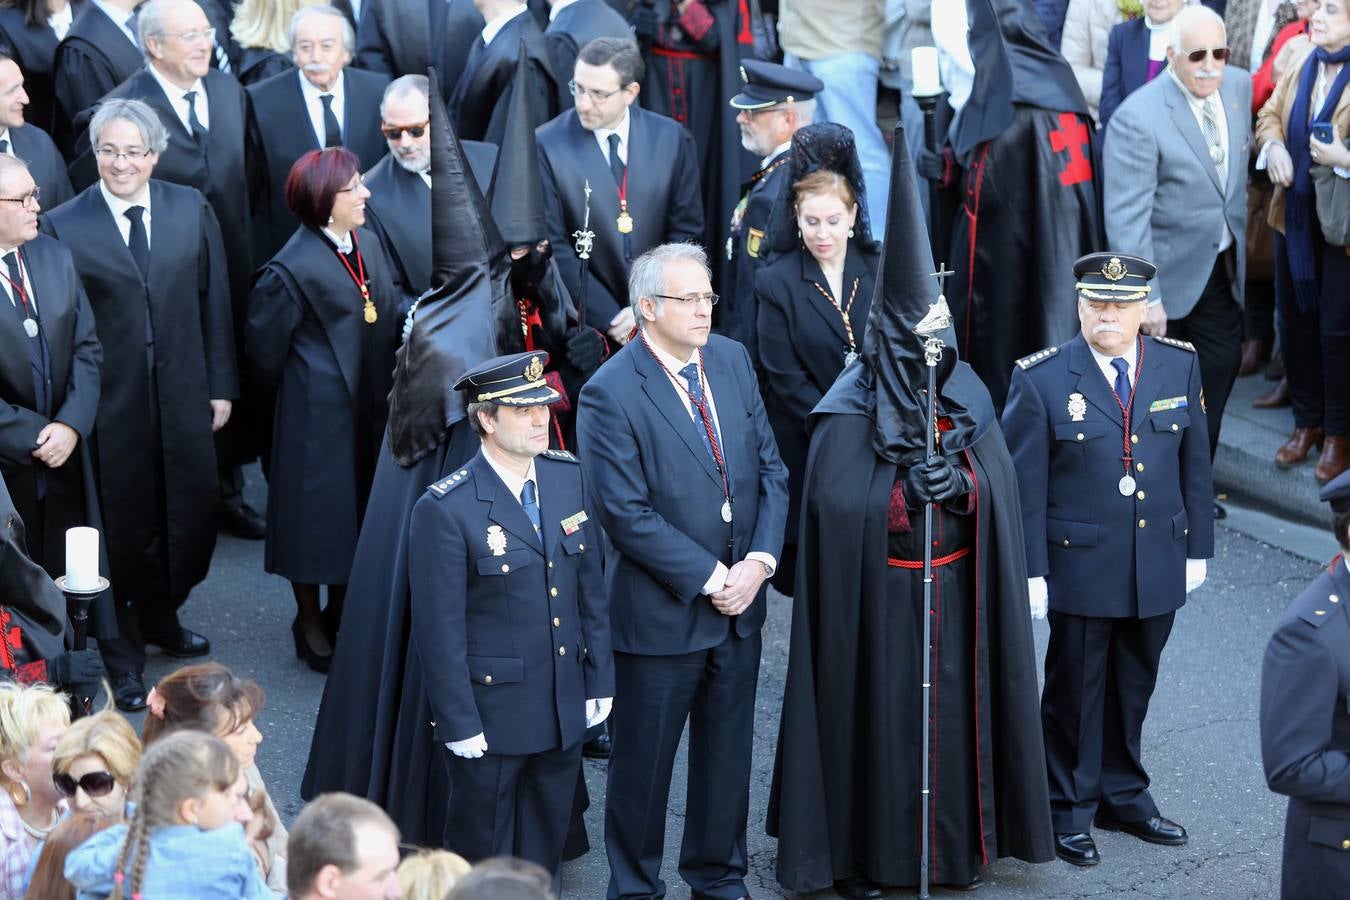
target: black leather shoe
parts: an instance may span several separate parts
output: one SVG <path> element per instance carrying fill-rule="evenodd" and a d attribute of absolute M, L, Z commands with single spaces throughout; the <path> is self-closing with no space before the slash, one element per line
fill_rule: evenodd
<path fill-rule="evenodd" d="M 146 636 L 146 644 L 159 647 L 165 654 L 175 658 L 191 658 L 204 656 L 210 653 L 211 647 L 209 640 L 205 637 L 187 629 L 180 627 L 177 631 L 154 637 Z"/>
<path fill-rule="evenodd" d="M 242 502 L 238 505 L 222 506 L 218 507 L 218 524 L 221 530 L 238 537 L 253 540 L 263 539 L 266 532 L 266 521 L 263 515 Z"/>
<path fill-rule="evenodd" d="M 125 673 L 114 677 L 112 684 L 114 700 L 117 709 L 124 712 L 138 712 L 146 709 L 146 700 L 147 692 L 141 675 L 136 673 Z"/>
<path fill-rule="evenodd" d="M 884 892 L 878 885 L 863 877 L 857 875 L 834 881 L 834 891 L 841 897 L 851 900 L 873 900 L 884 897 Z"/>
<path fill-rule="evenodd" d="M 1096 866 L 1100 861 L 1100 856 L 1091 835 L 1086 833 L 1058 833 L 1054 835 L 1056 857 L 1071 864 L 1082 867 Z"/>
<path fill-rule="evenodd" d="M 1169 846 L 1179 846 L 1187 844 L 1188 838 L 1186 830 L 1175 822 L 1158 815 L 1136 822 L 1123 822 L 1100 814 L 1095 818 L 1094 825 L 1103 830 L 1124 832 L 1150 843 Z"/>
<path fill-rule="evenodd" d="M 612 744 L 607 728 L 596 737 L 586 742 L 583 746 L 583 757 L 593 759 L 601 759 L 608 760 L 612 754 Z"/>
<path fill-rule="evenodd" d="M 964 884 L 941 884 L 937 885 L 945 891 L 959 891 L 964 894 L 968 894 L 972 891 L 977 891 L 984 886 L 984 879 L 980 877 L 980 873 L 976 871 L 975 876 Z"/>

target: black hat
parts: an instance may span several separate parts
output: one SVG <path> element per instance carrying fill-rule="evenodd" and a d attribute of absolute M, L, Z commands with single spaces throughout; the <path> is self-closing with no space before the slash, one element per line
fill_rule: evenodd
<path fill-rule="evenodd" d="M 1156 274 L 1156 266 L 1139 257 L 1107 251 L 1087 254 L 1079 258 L 1074 265 L 1074 273 L 1077 280 L 1076 287 L 1080 297 L 1089 300 L 1117 303 L 1147 300 L 1151 289 L 1148 283 Z"/>
<path fill-rule="evenodd" d="M 484 402 L 523 407 L 550 404 L 561 397 L 544 379 L 544 369 L 549 359 L 548 352 L 532 351 L 493 358 L 481 363 L 464 374 L 454 385 L 455 390 L 466 391 L 469 402 Z"/>
<path fill-rule="evenodd" d="M 1350 512 L 1350 470 L 1336 477 L 1321 488 L 1319 495 L 1321 501 L 1329 503 L 1333 513 L 1341 513 Z"/>
<path fill-rule="evenodd" d="M 781 185 L 766 227 L 765 250 L 760 251 L 760 256 L 773 255 L 791 252 L 802 246 L 796 220 L 794 185 L 809 174 L 822 169 L 834 172 L 843 177 L 853 190 L 859 210 L 855 226 L 856 240 L 863 249 L 873 253 L 879 249 L 871 233 L 864 177 L 853 134 L 850 129 L 837 123 L 819 122 L 799 128 L 792 137 L 786 176 L 780 178 Z"/>
<path fill-rule="evenodd" d="M 548 237 L 536 141 L 534 131 L 541 122 L 535 111 L 535 72 L 532 66 L 526 41 L 520 41 L 512 92 L 498 164 L 494 173 L 490 193 L 492 214 L 503 240 L 507 246 L 532 245 Z"/>
<path fill-rule="evenodd" d="M 743 90 L 729 100 L 731 106 L 740 109 L 755 110 L 777 105 L 811 100 L 818 93 L 824 90 L 824 83 L 818 78 L 803 71 L 778 64 L 752 59 L 745 59 L 740 66 L 740 74 L 744 83 Z"/>

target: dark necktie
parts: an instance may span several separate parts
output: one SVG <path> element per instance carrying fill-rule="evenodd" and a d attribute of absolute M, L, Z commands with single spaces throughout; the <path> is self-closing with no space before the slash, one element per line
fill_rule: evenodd
<path fill-rule="evenodd" d="M 0 139 L 0 154 L 7 154 L 9 150 L 9 141 L 6 139 Z"/>
<path fill-rule="evenodd" d="M 619 154 L 620 138 L 616 133 L 611 133 L 607 138 L 609 149 L 609 165 L 616 185 L 622 187 L 625 173 L 626 167 Z"/>
<path fill-rule="evenodd" d="M 332 108 L 333 94 L 321 94 L 320 99 L 323 106 L 323 116 L 325 135 L 324 147 L 336 147 L 342 145 L 341 130 Z"/>
<path fill-rule="evenodd" d="M 709 456 L 716 464 L 716 455 L 713 449 L 709 432 L 711 424 L 711 411 L 708 410 L 706 420 L 700 408 L 707 410 L 698 364 L 690 363 L 679 371 L 687 383 L 690 397 L 690 406 L 696 428 L 702 438 Z"/>
<path fill-rule="evenodd" d="M 148 280 L 148 275 L 150 264 L 150 251 L 147 234 L 143 220 L 144 206 L 130 206 L 124 214 L 130 223 L 128 246 L 132 256 L 144 280 Z"/>
<path fill-rule="evenodd" d="M 1128 404 L 1130 397 L 1130 384 L 1128 376 L 1128 364 L 1124 358 L 1116 357 L 1111 360 L 1111 365 L 1116 371 L 1116 376 L 1114 382 L 1114 390 L 1121 404 Z"/>
<path fill-rule="evenodd" d="M 13 305 L 21 320 L 25 320 L 31 317 L 36 321 L 35 311 L 29 308 L 27 304 L 20 298 L 20 292 L 23 285 L 22 275 L 17 258 L 17 252 L 13 251 L 3 257 L 6 267 L 10 284 L 10 292 L 13 299 Z M 29 339 L 36 339 L 36 335 L 31 335 Z"/>
<path fill-rule="evenodd" d="M 205 147 L 207 134 L 197 114 L 195 106 L 196 91 L 188 91 L 183 96 L 188 105 L 188 117 L 189 129 L 194 140 L 200 147 Z"/>
<path fill-rule="evenodd" d="M 527 480 L 523 486 L 520 497 L 521 503 L 534 528 L 536 536 L 542 546 L 541 515 L 537 500 L 536 486 L 532 480 Z"/>

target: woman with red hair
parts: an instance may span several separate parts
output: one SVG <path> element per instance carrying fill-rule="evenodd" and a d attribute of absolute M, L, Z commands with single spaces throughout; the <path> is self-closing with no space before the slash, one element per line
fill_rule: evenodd
<path fill-rule="evenodd" d="M 403 313 L 379 239 L 365 228 L 365 203 L 371 194 L 360 179 L 357 156 L 342 147 L 307 152 L 293 165 L 284 188 L 286 203 L 302 224 L 284 246 L 260 271 L 250 297 L 244 347 L 249 374 L 257 387 L 275 395 L 275 413 L 270 460 L 265 569 L 291 580 L 298 611 L 292 626 L 297 656 L 316 671 L 327 672 L 356 542 L 387 417 L 387 402 Z M 328 585 L 328 606 L 320 610 L 320 585 Z"/>

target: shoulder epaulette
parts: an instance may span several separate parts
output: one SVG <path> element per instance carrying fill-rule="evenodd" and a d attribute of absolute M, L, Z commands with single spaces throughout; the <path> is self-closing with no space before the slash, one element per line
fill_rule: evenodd
<path fill-rule="evenodd" d="M 1183 340 L 1162 336 L 1154 336 L 1154 340 L 1164 344 L 1194 353 L 1197 351 L 1193 344 Z"/>
<path fill-rule="evenodd" d="M 439 498 L 445 496 L 456 487 L 470 480 L 470 472 L 466 469 L 462 469 L 430 485 L 428 489 Z"/>
<path fill-rule="evenodd" d="M 1337 614 L 1343 614 L 1340 608 L 1344 602 L 1350 602 L 1350 599 L 1342 598 L 1335 592 L 1329 592 L 1324 596 L 1317 598 L 1313 598 L 1306 602 L 1299 616 L 1304 621 L 1318 628 L 1325 624 Z"/>
<path fill-rule="evenodd" d="M 1023 370 L 1030 368 L 1057 354 L 1059 349 L 1056 345 L 1036 352 L 1017 360 L 1016 365 Z"/>
<path fill-rule="evenodd" d="M 550 449 L 543 451 L 542 455 L 550 459 L 579 464 L 579 460 L 574 455 L 569 452 L 564 450 Z"/>

